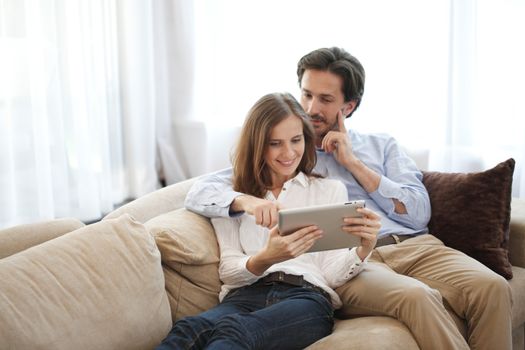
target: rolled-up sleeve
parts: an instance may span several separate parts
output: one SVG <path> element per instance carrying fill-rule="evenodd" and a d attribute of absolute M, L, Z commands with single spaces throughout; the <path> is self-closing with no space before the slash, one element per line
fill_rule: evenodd
<path fill-rule="evenodd" d="M 431 210 L 429 197 L 426 189 L 422 182 L 422 174 L 416 166 L 412 159 L 410 159 L 393 139 L 387 143 L 385 148 L 384 171 L 377 190 L 369 194 L 372 199 L 383 209 L 389 218 L 415 230 L 422 230 L 426 227 L 430 218 Z M 394 203 L 392 199 L 396 199 L 405 205 L 407 214 L 399 214 L 395 212 Z"/>
<path fill-rule="evenodd" d="M 321 271 L 324 271 L 324 275 L 329 287 L 334 289 L 342 285 L 359 274 L 367 263 L 370 254 L 362 261 L 357 254 L 355 247 L 350 249 L 341 249 L 323 252 L 319 252 L 317 258 Z"/>

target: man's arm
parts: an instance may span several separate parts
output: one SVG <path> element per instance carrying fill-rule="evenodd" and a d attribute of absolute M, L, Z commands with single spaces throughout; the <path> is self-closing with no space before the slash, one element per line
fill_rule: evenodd
<path fill-rule="evenodd" d="M 382 180 L 382 176 L 366 166 L 363 162 L 356 158 L 355 158 L 351 164 L 346 166 L 352 174 L 360 184 L 368 193 L 372 193 L 378 190 Z M 396 198 L 391 198 L 394 205 L 394 209 L 395 213 L 400 214 L 408 214 L 405 204 Z"/>
<path fill-rule="evenodd" d="M 384 159 L 384 174 L 381 175 L 381 180 L 379 186 L 376 191 L 369 193 L 370 197 L 384 210 L 389 218 L 410 228 L 417 230 L 421 230 L 427 227 L 431 214 L 431 210 L 430 201 L 427 190 L 422 182 L 422 174 L 413 161 L 401 148 L 397 142 L 391 138 L 386 145 Z M 396 202 L 402 204 L 405 210 L 400 212 L 396 208 Z"/>
<path fill-rule="evenodd" d="M 276 225 L 278 220 L 278 203 L 237 192 L 233 190 L 231 181 L 232 175 L 232 169 L 228 168 L 216 172 L 206 176 L 198 180 L 193 184 L 188 193 L 185 200 L 185 207 L 189 210 L 210 218 L 219 217 L 231 217 L 239 215 L 245 212 L 255 217 L 256 224 L 266 227 L 272 227 Z"/>
<path fill-rule="evenodd" d="M 363 162 L 354 154 L 351 142 L 344 124 L 343 116 L 338 114 L 338 130 L 331 131 L 322 139 L 322 147 L 324 151 L 332 154 L 338 163 L 347 169 L 361 186 L 387 215 L 391 219 L 415 230 L 420 230 L 426 227 L 430 218 L 430 203 L 427 191 L 422 182 L 422 175 L 413 162 L 403 151 L 393 138 L 388 139 L 382 148 L 375 148 L 381 152 L 375 155 L 378 159 L 382 159 L 381 170 L 373 170 Z"/>
<path fill-rule="evenodd" d="M 203 177 L 195 182 L 190 189 L 185 200 L 185 206 L 187 209 L 210 218 L 215 217 L 230 217 L 230 206 L 233 200 L 243 193 L 235 192 L 232 188 L 232 168 L 227 168 Z"/>
<path fill-rule="evenodd" d="M 384 146 L 383 153 L 382 172 L 377 172 L 370 168 L 358 159 L 355 161 L 359 164 L 354 167 L 346 167 L 374 201 L 386 214 L 389 218 L 405 226 L 415 230 L 422 230 L 426 228 L 431 214 L 430 200 L 426 189 L 422 182 L 422 175 L 411 158 L 406 155 L 397 142 L 392 138 L 388 138 Z"/>

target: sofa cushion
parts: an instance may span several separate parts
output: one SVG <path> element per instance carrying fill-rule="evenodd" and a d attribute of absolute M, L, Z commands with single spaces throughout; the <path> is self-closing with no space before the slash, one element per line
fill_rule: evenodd
<path fill-rule="evenodd" d="M 177 320 L 185 316 L 197 314 L 214 306 L 218 303 L 218 295 L 221 284 L 218 273 L 219 255 L 218 245 L 213 227 L 208 219 L 182 208 L 158 216 L 146 222 L 145 225 L 153 236 L 160 251 L 166 280 L 166 289 L 170 302 L 173 320 Z"/>
<path fill-rule="evenodd" d="M 107 215 L 103 220 L 119 217 L 124 214 L 130 214 L 137 220 L 143 223 L 166 212 L 181 208 L 184 206 L 184 202 L 187 192 L 198 178 L 193 178 L 179 182 L 157 190 L 140 197 L 116 209 Z"/>
<path fill-rule="evenodd" d="M 512 265 L 515 266 L 525 267 L 525 198 L 513 198 L 511 204 L 511 219 L 510 223 L 509 246 L 509 259 Z"/>
<path fill-rule="evenodd" d="M 511 288 L 512 296 L 513 303 L 511 312 L 512 314 L 512 321 L 513 329 L 520 325 L 523 327 L 523 323 L 525 322 L 525 268 L 513 266 L 513 274 L 514 278 L 508 282 Z"/>
<path fill-rule="evenodd" d="M 64 234 L 85 226 L 82 222 L 74 218 L 63 218 L 53 220 L 35 223 L 20 225 L 5 229 L 0 230 L 0 259 L 4 258 L 31 247 L 60 236 Z"/>
<path fill-rule="evenodd" d="M 26 250 L 0 261 L 0 336 L 2 348 L 15 349 L 149 349 L 160 343 L 171 328 L 171 318 L 160 260 L 160 255 L 154 241 L 142 225 L 126 215 L 119 218 L 90 225 Z"/>
<path fill-rule="evenodd" d="M 333 350 L 354 349 L 381 350 L 385 349 L 392 350 L 415 350 L 419 349 L 417 344 L 408 328 L 401 322 L 391 317 L 375 316 L 369 316 L 343 320 L 336 320 L 333 332 L 331 335 L 323 338 L 306 348 L 308 350 L 320 350 L 329 349 Z"/>
<path fill-rule="evenodd" d="M 186 316 L 196 315 L 213 307 L 218 304 L 218 291 L 205 288 L 180 275 L 177 271 L 163 264 L 166 285 L 165 286 L 168 296 L 171 309 L 173 323 L 174 322 Z M 195 270 L 200 270 L 197 266 Z"/>
<path fill-rule="evenodd" d="M 430 232 L 441 240 L 448 246 L 460 250 L 481 262 L 499 274 L 508 279 L 512 278 L 512 271 L 509 256 L 508 248 L 512 179 L 515 163 L 514 159 L 509 159 L 484 172 L 472 173 L 455 173 L 423 172 L 423 182 L 429 193 L 432 210 L 432 215 L 429 224 Z"/>

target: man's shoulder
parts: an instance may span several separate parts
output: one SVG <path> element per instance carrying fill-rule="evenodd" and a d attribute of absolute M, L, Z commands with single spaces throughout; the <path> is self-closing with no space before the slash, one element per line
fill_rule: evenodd
<path fill-rule="evenodd" d="M 381 155 L 392 150 L 400 147 L 399 142 L 392 136 L 386 133 L 361 133 L 353 132 L 351 135 L 351 140 L 354 151 L 359 155 L 363 155 L 364 152 L 369 155 L 374 154 L 376 156 Z"/>
<path fill-rule="evenodd" d="M 354 130 L 349 130 L 348 133 L 353 140 L 372 141 L 383 143 L 395 141 L 395 139 L 392 135 L 385 133 L 364 133 L 358 132 Z"/>

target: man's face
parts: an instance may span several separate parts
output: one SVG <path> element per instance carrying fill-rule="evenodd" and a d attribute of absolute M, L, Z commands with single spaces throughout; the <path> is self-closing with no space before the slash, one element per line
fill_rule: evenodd
<path fill-rule="evenodd" d="M 300 101 L 303 108 L 310 117 L 310 120 L 314 128 L 318 143 L 330 130 L 337 129 L 337 114 L 341 109 L 345 117 L 356 105 L 352 102 L 345 103 L 342 88 L 342 78 L 328 71 L 315 70 L 309 69 L 304 72 L 301 82 L 301 97 Z"/>

